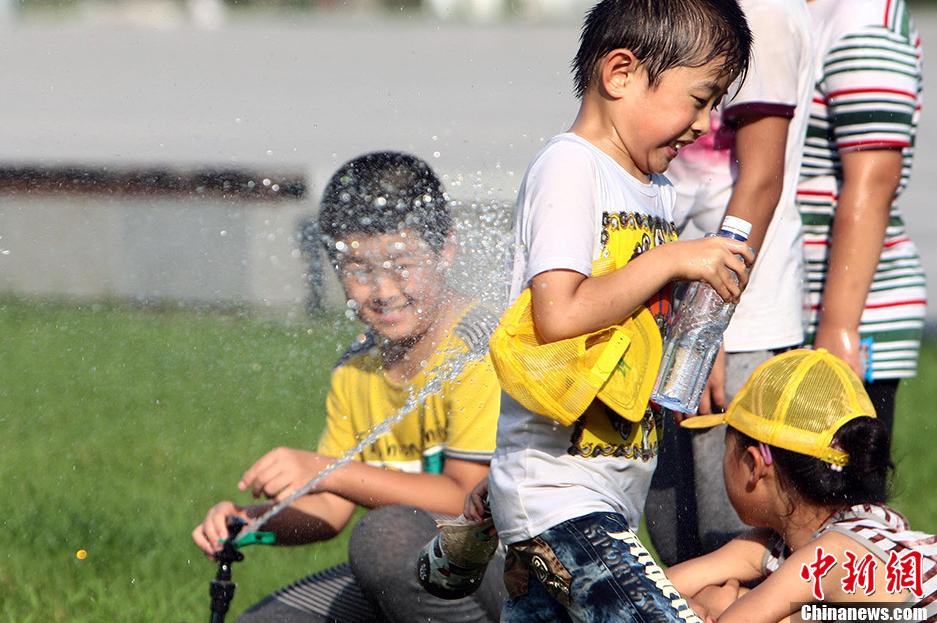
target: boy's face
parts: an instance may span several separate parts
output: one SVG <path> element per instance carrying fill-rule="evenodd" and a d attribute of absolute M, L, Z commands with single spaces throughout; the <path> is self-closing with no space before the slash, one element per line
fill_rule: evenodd
<path fill-rule="evenodd" d="M 612 107 L 612 123 L 623 144 L 623 149 L 638 171 L 646 175 L 664 172 L 680 150 L 708 132 L 710 127 L 710 113 L 728 87 L 729 77 L 721 72 L 723 59 L 718 58 L 701 67 L 676 67 L 661 73 L 657 85 L 650 85 L 643 67 L 639 69 L 626 89 Z"/>
<path fill-rule="evenodd" d="M 354 305 L 358 317 L 381 336 L 393 342 L 400 342 L 422 336 L 439 316 L 446 290 L 444 268 L 451 259 L 449 245 L 440 252 L 434 252 L 419 235 L 411 230 L 404 230 L 398 233 L 369 235 L 363 233 L 350 235 L 341 242 L 337 269 L 347 297 Z"/>

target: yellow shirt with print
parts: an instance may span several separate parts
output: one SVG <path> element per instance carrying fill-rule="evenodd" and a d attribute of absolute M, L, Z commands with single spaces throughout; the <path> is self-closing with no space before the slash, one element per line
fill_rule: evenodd
<path fill-rule="evenodd" d="M 487 353 L 484 358 L 470 361 L 454 380 L 443 382 L 441 390 L 431 395 L 355 458 L 370 465 L 407 472 L 441 473 L 446 458 L 488 463 L 495 446 L 495 437 L 500 404 L 500 387 Z M 380 423 L 396 414 L 407 404 L 412 392 L 419 393 L 426 384 L 428 374 L 452 365 L 455 359 L 484 348 L 497 319 L 478 307 L 473 307 L 459 320 L 412 384 L 400 385 L 388 380 L 383 371 L 381 352 L 372 338 L 366 338 L 349 351 L 333 372 L 326 405 L 327 415 L 326 426 L 318 446 L 319 454 L 336 457 L 343 455 Z"/>
<path fill-rule="evenodd" d="M 661 413 L 648 407 L 641 422 L 631 422 L 620 417 L 597 399 L 574 425 L 569 453 L 576 456 L 588 457 L 613 456 L 646 461 L 656 456 L 662 431 Z M 600 259 L 614 261 L 615 268 L 620 268 L 636 257 L 652 248 L 677 239 L 677 232 L 672 222 L 633 212 L 607 212 L 603 214 Z M 673 305 L 672 286 L 668 285 L 644 303 L 653 315 L 663 336 L 669 323 Z"/>

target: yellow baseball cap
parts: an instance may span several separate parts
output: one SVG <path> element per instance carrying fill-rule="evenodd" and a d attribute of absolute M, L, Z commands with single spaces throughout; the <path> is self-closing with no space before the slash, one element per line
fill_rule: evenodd
<path fill-rule="evenodd" d="M 724 423 L 760 442 L 817 458 L 832 465 L 848 465 L 849 455 L 831 446 L 834 435 L 846 423 L 858 417 L 876 417 L 876 413 L 861 380 L 843 360 L 822 349 L 813 350 L 797 349 L 775 356 L 758 367 L 732 401 L 725 413 L 690 417 L 680 424 L 686 428 L 707 428 Z"/>
<path fill-rule="evenodd" d="M 566 426 L 571 425 L 582 416 L 593 401 L 599 399 L 624 419 L 635 422 L 643 419 L 662 356 L 662 339 L 655 319 L 647 307 L 641 307 L 622 323 L 590 334 L 543 344 L 536 334 L 532 315 L 531 294 L 528 287 L 503 316 L 490 340 L 491 359 L 503 390 L 529 410 L 549 417 Z M 596 262 L 593 267 L 593 276 L 615 269 L 613 264 Z"/>

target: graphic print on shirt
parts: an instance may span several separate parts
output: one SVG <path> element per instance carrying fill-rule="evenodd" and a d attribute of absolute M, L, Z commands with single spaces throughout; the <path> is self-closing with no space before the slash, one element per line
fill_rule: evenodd
<path fill-rule="evenodd" d="M 638 422 L 627 421 L 597 400 L 574 425 L 568 454 L 584 457 L 618 457 L 646 461 L 656 456 L 662 427 L 661 415 L 647 408 L 643 419 Z M 604 212 L 602 218 L 601 249 L 600 258 L 612 260 L 616 268 L 620 268 L 649 249 L 678 239 L 673 223 L 660 218 L 632 212 Z M 644 303 L 651 312 L 663 337 L 670 319 L 673 307 L 673 289 L 669 284 Z M 625 374 L 629 372 L 622 359 L 615 373 Z"/>

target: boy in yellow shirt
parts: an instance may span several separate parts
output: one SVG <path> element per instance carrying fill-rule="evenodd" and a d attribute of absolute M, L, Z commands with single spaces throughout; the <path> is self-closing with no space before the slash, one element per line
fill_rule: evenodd
<path fill-rule="evenodd" d="M 264 455 L 243 474 L 237 487 L 273 501 L 245 507 L 226 500 L 214 506 L 192 533 L 194 542 L 209 555 L 219 551 L 227 516 L 257 517 L 348 451 L 374 427 L 404 408 L 413 393 L 418 394 L 433 374 L 441 373 L 458 358 L 470 359 L 460 373 L 408 413 L 399 423 L 349 463 L 326 477 L 314 493 L 302 497 L 264 525 L 284 544 L 302 544 L 331 539 L 347 525 L 357 505 L 373 509 L 356 527 L 350 546 L 350 563 L 305 578 L 248 609 L 239 621 L 424 620 L 459 610 L 460 620 L 494 620 L 500 603 L 497 571 L 477 595 L 454 604 L 426 596 L 409 598 L 420 590 L 413 573 L 419 549 L 436 529 L 430 513 L 459 515 L 465 495 L 486 472 L 493 448 L 500 390 L 488 356 L 481 356 L 494 323 L 492 316 L 450 288 L 444 275 L 455 254 L 447 196 L 428 164 L 407 154 L 380 152 L 363 156 L 342 165 L 326 187 L 318 220 L 322 241 L 342 283 L 350 305 L 367 328 L 335 367 L 326 404 L 326 426 L 316 451 L 280 447 Z"/>

